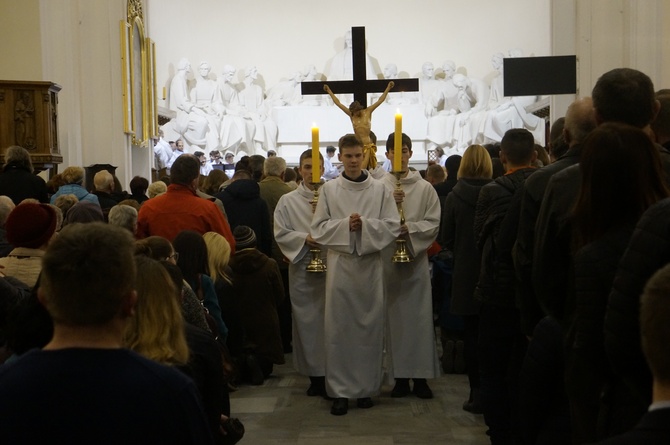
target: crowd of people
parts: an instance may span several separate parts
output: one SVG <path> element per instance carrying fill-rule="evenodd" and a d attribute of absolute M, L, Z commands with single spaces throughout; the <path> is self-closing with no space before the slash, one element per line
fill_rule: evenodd
<path fill-rule="evenodd" d="M 331 415 L 347 415 L 351 398 L 360 410 L 374 407 L 385 380 L 394 384 L 389 397 L 434 398 L 429 381 L 460 367 L 468 375 L 470 394 L 462 409 L 484 417 L 492 444 L 668 443 L 670 437 L 663 421 L 670 415 L 669 305 L 670 255 L 667 215 L 670 204 L 670 90 L 655 92 L 649 76 L 632 69 L 616 69 L 601 75 L 590 97 L 577 99 L 554 126 L 547 154 L 526 128 L 509 129 L 498 146 L 473 145 L 418 172 L 408 166 L 413 155 L 411 138 L 403 133 L 399 148 L 392 133 L 385 142 L 387 160 L 402 149 L 400 172 L 388 173 L 381 165 L 365 170 L 364 143 L 354 134 L 345 135 L 318 160 L 306 149 L 294 170 L 279 156 L 244 156 L 231 168 L 212 168 L 203 152 L 179 154 L 157 141 L 156 157 L 170 161 L 161 182 L 133 177 L 128 194 L 111 171 L 102 170 L 86 185 L 84 168 L 71 166 L 46 182 L 34 174 L 29 153 L 19 146 L 8 147 L 0 180 L 0 405 L 0 435 L 10 443 L 72 438 L 74 442 L 120 443 L 131 437 L 143 442 L 235 444 L 245 430 L 231 414 L 229 395 L 239 385 L 262 385 L 290 352 L 297 371 L 311 380 L 305 394 L 332 400 Z M 403 242 L 411 261 L 392 261 L 399 241 Z M 442 355 L 440 364 L 434 327 L 440 324 Z M 342 171 L 328 173 L 336 150 Z M 315 168 L 321 173 L 321 186 L 308 180 Z M 310 268 L 316 256 L 325 266 L 325 273 Z M 222 165 L 220 152 L 212 151 L 211 164 Z"/>

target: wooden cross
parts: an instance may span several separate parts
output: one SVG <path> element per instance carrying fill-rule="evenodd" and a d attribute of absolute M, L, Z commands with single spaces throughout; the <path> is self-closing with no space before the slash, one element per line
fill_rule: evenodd
<path fill-rule="evenodd" d="M 366 74 L 365 33 L 365 27 L 352 27 L 352 46 L 353 80 L 320 82 L 310 81 L 301 83 L 301 91 L 303 95 L 307 95 L 326 94 L 322 87 L 326 84 L 330 87 L 334 94 L 343 94 L 354 93 L 354 101 L 358 101 L 363 107 L 367 107 L 367 93 L 383 92 L 387 86 L 389 81 L 393 80 L 395 86 L 389 92 L 419 91 L 419 80 L 415 78 L 405 79 L 398 79 L 368 80 Z"/>

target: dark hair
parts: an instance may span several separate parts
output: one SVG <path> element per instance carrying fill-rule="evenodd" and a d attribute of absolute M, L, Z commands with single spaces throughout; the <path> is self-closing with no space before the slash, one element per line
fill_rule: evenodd
<path fill-rule="evenodd" d="M 249 164 L 250 170 L 252 174 L 252 179 L 258 182 L 262 179 L 263 173 L 264 164 L 266 159 L 261 155 L 253 155 L 249 157 Z"/>
<path fill-rule="evenodd" d="M 235 168 L 234 171 L 236 172 L 242 170 L 248 171 L 250 174 L 252 173 L 250 165 L 250 157 L 248 156 L 244 156 L 235 164 Z"/>
<path fill-rule="evenodd" d="M 313 150 L 309 149 L 302 152 L 299 159 L 299 166 L 303 166 L 302 165 L 303 160 L 312 158 L 312 151 Z M 319 158 L 322 164 L 324 159 L 320 152 L 319 154 Z"/>
<path fill-rule="evenodd" d="M 338 144 L 339 152 L 342 153 L 342 148 L 358 147 L 357 146 L 363 147 L 363 143 L 357 138 L 355 134 L 346 134 L 339 139 Z"/>
<path fill-rule="evenodd" d="M 326 150 L 328 154 L 329 153 L 334 153 L 336 150 L 337 149 L 333 146 L 327 146 Z"/>
<path fill-rule="evenodd" d="M 148 189 L 149 183 L 147 179 L 139 176 L 134 176 L 129 184 L 131 191 L 132 195 L 144 195 Z"/>
<path fill-rule="evenodd" d="M 166 260 L 172 253 L 173 247 L 169 240 L 160 236 L 150 236 L 136 242 L 135 253 L 137 255 L 144 255 L 156 260 Z"/>
<path fill-rule="evenodd" d="M 485 144 L 483 145 L 484 147 L 487 151 L 488 152 L 491 159 L 500 157 L 500 153 L 501 149 L 500 143 L 491 143 L 489 144 Z"/>
<path fill-rule="evenodd" d="M 450 155 L 446 160 L 445 164 L 445 168 L 449 177 L 455 178 L 460 167 L 461 162 L 462 158 L 460 155 Z"/>
<path fill-rule="evenodd" d="M 370 139 L 372 143 L 376 145 L 377 141 L 377 137 L 375 133 L 372 131 L 370 131 L 369 134 Z"/>
<path fill-rule="evenodd" d="M 501 153 L 503 153 L 508 161 L 516 165 L 522 165 L 530 162 L 535 151 L 534 137 L 527 129 L 515 128 L 507 131 L 503 137 L 500 145 Z"/>
<path fill-rule="evenodd" d="M 640 321 L 642 348 L 647 361 L 655 379 L 665 385 L 670 384 L 670 356 L 669 352 L 670 326 L 668 322 L 670 315 L 670 300 L 667 298 L 670 292 L 670 265 L 666 265 L 652 276 L 647 283 L 641 298 L 640 315 Z"/>
<path fill-rule="evenodd" d="M 197 158 L 198 158 L 205 155 L 205 153 L 201 151 L 196 151 L 192 154 Z"/>
<path fill-rule="evenodd" d="M 349 111 L 353 114 L 354 114 L 365 109 L 360 102 L 356 101 L 355 101 L 351 103 L 349 107 Z"/>
<path fill-rule="evenodd" d="M 562 134 L 563 130 L 565 126 L 565 117 L 560 117 L 555 120 L 550 129 L 550 142 L 553 146 L 554 141 L 556 141 Z"/>
<path fill-rule="evenodd" d="M 386 141 L 386 152 L 388 152 L 394 149 L 395 137 L 395 133 L 390 133 Z M 407 146 L 410 151 L 412 150 L 412 142 L 410 137 L 404 133 L 402 133 L 402 142 L 401 142 L 403 146 Z"/>
<path fill-rule="evenodd" d="M 619 123 L 608 123 L 597 127 L 586 139 L 580 157 L 581 188 L 572 212 L 574 236 L 574 248 L 577 249 L 599 238 L 612 228 L 635 223 L 648 207 L 669 194 L 664 181 L 664 175 L 658 149 L 644 132 L 635 127 Z"/>
<path fill-rule="evenodd" d="M 656 118 L 651 127 L 657 137 L 665 138 L 670 137 L 670 94 L 663 94 L 656 97 L 660 104 L 660 109 L 658 114 Z"/>
<path fill-rule="evenodd" d="M 653 83 L 647 75 L 639 71 L 628 68 L 618 68 L 603 74 L 596 83 L 592 92 L 593 105 L 597 113 L 604 122 L 620 122 L 639 127 L 644 127 L 652 121 L 654 116 L 655 98 Z"/>
<path fill-rule="evenodd" d="M 166 260 L 162 260 L 158 262 L 166 269 L 166 270 L 179 294 L 181 294 L 183 287 L 183 282 L 184 278 L 180 268 L 176 265 Z"/>
<path fill-rule="evenodd" d="M 188 154 L 182 154 L 174 162 L 170 170 L 170 182 L 173 184 L 190 185 L 195 179 L 199 178 L 200 172 L 200 162 L 194 155 Z"/>
<path fill-rule="evenodd" d="M 177 264 L 180 268 L 186 280 L 196 293 L 200 287 L 200 281 L 197 275 L 202 274 L 209 275 L 208 262 L 208 253 L 206 244 L 202 235 L 197 232 L 189 230 L 183 230 L 174 239 L 172 243 L 175 251 L 179 253 Z"/>
<path fill-rule="evenodd" d="M 296 174 L 293 168 L 288 167 L 285 169 L 284 176 L 284 182 L 294 182 L 296 178 Z"/>

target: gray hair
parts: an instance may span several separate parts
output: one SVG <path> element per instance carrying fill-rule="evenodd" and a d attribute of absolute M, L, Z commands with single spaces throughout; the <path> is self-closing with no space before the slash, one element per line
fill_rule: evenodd
<path fill-rule="evenodd" d="M 108 219 L 109 224 L 119 226 L 127 229 L 134 234 L 137 228 L 138 213 L 136 209 L 128 205 L 115 205 L 109 210 Z"/>
<path fill-rule="evenodd" d="M 286 168 L 286 162 L 283 158 L 276 156 L 272 156 L 274 157 L 267 158 L 264 163 L 263 169 L 265 176 L 272 176 L 281 177 L 284 172 Z"/>
<path fill-rule="evenodd" d="M 93 181 L 96 191 L 110 191 L 113 189 L 114 179 L 112 175 L 108 170 L 102 170 L 95 174 Z"/>
<path fill-rule="evenodd" d="M 147 190 L 147 195 L 149 198 L 153 198 L 167 191 L 167 185 L 162 181 L 156 181 L 149 185 L 149 186 Z"/>
<path fill-rule="evenodd" d="M 15 204 L 13 203 L 12 199 L 5 195 L 0 195 L 0 227 L 4 227 L 7 219 L 11 211 L 15 208 Z"/>
<path fill-rule="evenodd" d="M 34 171 L 29 152 L 21 146 L 10 146 L 5 153 L 5 168 L 8 164 L 13 163 L 18 164 L 27 169 L 32 173 Z"/>

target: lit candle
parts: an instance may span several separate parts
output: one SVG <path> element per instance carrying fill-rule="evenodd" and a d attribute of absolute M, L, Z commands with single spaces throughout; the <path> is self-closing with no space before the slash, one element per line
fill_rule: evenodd
<path fill-rule="evenodd" d="M 395 115 L 394 151 L 393 170 L 397 172 L 402 171 L 402 115 L 398 109 Z"/>
<path fill-rule="evenodd" d="M 312 132 L 312 183 L 320 183 L 320 173 L 319 142 L 319 128 L 313 123 Z"/>

